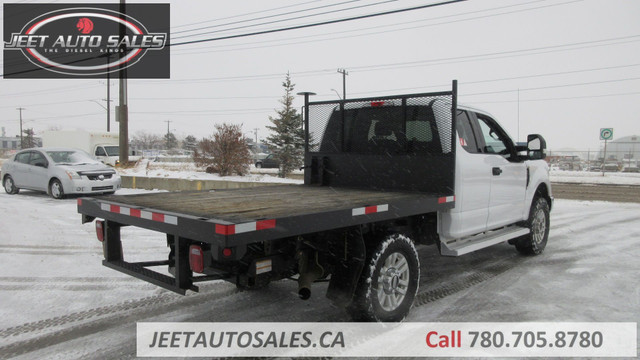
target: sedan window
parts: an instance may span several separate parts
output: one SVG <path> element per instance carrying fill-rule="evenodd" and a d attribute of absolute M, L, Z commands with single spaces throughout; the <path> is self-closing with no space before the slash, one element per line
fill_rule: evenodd
<path fill-rule="evenodd" d="M 30 165 L 41 166 L 46 166 L 47 162 L 47 161 L 43 155 L 40 152 L 34 151 L 32 153 L 31 151 L 31 156 L 29 162 Z"/>
<path fill-rule="evenodd" d="M 21 163 L 28 164 L 29 162 L 30 152 L 24 152 L 17 154 L 15 157 L 15 161 Z"/>

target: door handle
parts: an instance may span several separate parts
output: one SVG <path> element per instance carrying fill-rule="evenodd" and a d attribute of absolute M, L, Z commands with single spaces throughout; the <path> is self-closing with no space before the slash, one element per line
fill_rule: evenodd
<path fill-rule="evenodd" d="M 492 174 L 495 176 L 500 176 L 503 171 L 502 169 L 498 167 L 494 167 L 493 169 L 492 167 Z"/>

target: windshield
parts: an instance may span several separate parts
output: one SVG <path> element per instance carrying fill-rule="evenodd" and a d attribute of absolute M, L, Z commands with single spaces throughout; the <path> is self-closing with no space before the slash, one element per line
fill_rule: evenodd
<path fill-rule="evenodd" d="M 54 163 L 59 164 L 88 164 L 97 163 L 97 161 L 92 158 L 86 153 L 82 151 L 76 150 L 62 150 L 58 151 L 47 151 L 47 153 Z"/>
<path fill-rule="evenodd" d="M 106 151 L 108 156 L 119 156 L 119 147 L 117 146 L 104 146 L 104 148 Z"/>

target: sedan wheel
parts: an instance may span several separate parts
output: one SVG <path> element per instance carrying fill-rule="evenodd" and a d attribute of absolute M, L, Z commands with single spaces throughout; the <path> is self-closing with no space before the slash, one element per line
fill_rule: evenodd
<path fill-rule="evenodd" d="M 16 187 L 11 176 L 9 176 L 9 175 L 5 177 L 4 182 L 4 188 L 7 194 L 16 194 L 19 192 L 19 188 Z"/>
<path fill-rule="evenodd" d="M 63 199 L 64 197 L 64 193 L 62 185 L 59 180 L 55 179 L 50 183 L 50 195 L 55 199 Z"/>

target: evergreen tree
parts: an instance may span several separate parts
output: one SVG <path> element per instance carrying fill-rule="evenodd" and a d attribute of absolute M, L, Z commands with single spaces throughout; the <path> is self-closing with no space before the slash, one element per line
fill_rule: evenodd
<path fill-rule="evenodd" d="M 167 150 L 170 150 L 176 148 L 178 144 L 178 142 L 174 134 L 170 132 L 168 132 L 164 137 L 165 145 Z"/>
<path fill-rule="evenodd" d="M 186 136 L 182 142 L 182 148 L 186 150 L 190 150 L 192 151 L 196 149 L 198 144 L 197 140 L 195 136 L 189 135 L 187 136 Z"/>
<path fill-rule="evenodd" d="M 281 110 L 276 110 L 277 116 L 269 118 L 273 125 L 266 128 L 273 133 L 264 141 L 270 148 L 274 154 L 274 157 L 280 161 L 280 169 L 279 176 L 284 177 L 303 164 L 305 139 L 302 124 L 302 117 L 293 106 L 293 102 L 294 98 L 293 93 L 295 84 L 291 82 L 289 73 L 287 73 L 286 78 L 282 85 L 286 91 L 280 102 L 282 106 Z"/>
<path fill-rule="evenodd" d="M 32 148 L 36 146 L 36 143 L 34 137 L 34 133 L 33 128 L 29 128 L 23 130 L 24 135 L 23 136 L 21 147 L 23 149 L 28 148 Z"/>

